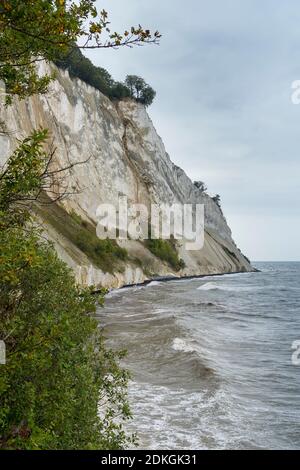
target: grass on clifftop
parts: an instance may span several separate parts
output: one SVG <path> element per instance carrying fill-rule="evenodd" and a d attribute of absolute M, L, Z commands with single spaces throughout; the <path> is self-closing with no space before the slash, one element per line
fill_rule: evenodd
<path fill-rule="evenodd" d="M 74 212 L 70 214 L 62 207 L 52 203 L 53 204 L 37 206 L 37 213 L 47 222 L 54 227 L 57 232 L 61 234 L 78 248 L 90 259 L 93 264 L 105 272 L 113 273 L 115 271 L 121 272 L 123 269 L 122 262 L 127 261 L 128 255 L 126 249 L 119 247 L 116 241 L 108 239 L 103 240 L 98 238 L 96 234 L 96 228 L 93 224 L 82 219 L 79 215 Z"/>

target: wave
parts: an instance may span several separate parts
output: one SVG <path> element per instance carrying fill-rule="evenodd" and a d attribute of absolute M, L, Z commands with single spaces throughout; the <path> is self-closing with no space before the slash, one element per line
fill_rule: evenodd
<path fill-rule="evenodd" d="M 191 391 L 179 387 L 173 390 L 168 387 L 145 383 L 129 382 L 129 395 L 132 406 L 134 419 L 126 424 L 126 429 L 130 432 L 138 432 L 140 449 L 193 449 L 216 449 L 255 447 L 250 439 L 251 433 L 249 421 L 245 421 L 231 396 L 223 389 L 208 390 L 202 389 Z"/>
<path fill-rule="evenodd" d="M 161 284 L 161 282 L 159 281 L 151 281 L 148 285 L 147 283 L 147 287 L 151 287 L 156 286 Z"/>
<path fill-rule="evenodd" d="M 128 423 L 129 430 L 139 434 L 141 448 L 156 449 L 209 448 L 213 449 L 278 448 L 299 448 L 299 436 L 293 425 L 297 411 L 297 383 L 291 367 L 286 368 L 289 345 L 288 339 L 299 326 L 299 286 L 294 272 L 282 275 L 275 273 L 252 273 L 245 279 L 245 274 L 234 274 L 230 277 L 209 277 L 165 284 L 160 280 L 161 286 L 142 290 L 130 295 L 126 292 L 122 298 L 107 301 L 105 308 L 100 310 L 112 348 L 128 348 L 128 355 L 123 364 L 131 371 L 135 381 L 129 385 L 129 395 L 135 421 Z M 290 380 L 290 387 L 286 388 L 286 382 Z M 157 285 L 158 279 L 152 285 Z"/>
<path fill-rule="evenodd" d="M 223 284 L 218 284 L 210 282 L 208 282 L 198 287 L 197 290 L 206 290 L 204 291 L 212 290 L 216 290 L 234 292 L 243 292 L 257 290 L 265 289 L 265 287 L 251 286 L 246 286 L 248 287 L 242 286 L 231 286 Z"/>
<path fill-rule="evenodd" d="M 197 351 L 196 347 L 194 347 L 186 340 L 176 337 L 173 341 L 172 348 L 177 351 L 188 352 L 195 352 Z"/>

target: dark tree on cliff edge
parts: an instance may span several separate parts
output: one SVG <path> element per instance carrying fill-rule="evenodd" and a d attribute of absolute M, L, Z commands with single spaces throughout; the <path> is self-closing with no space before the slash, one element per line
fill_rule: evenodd
<path fill-rule="evenodd" d="M 217 204 L 220 209 L 221 209 L 221 198 L 219 194 L 217 194 L 213 197 L 212 198 L 216 204 Z"/>
<path fill-rule="evenodd" d="M 204 182 L 200 181 L 194 181 L 194 183 L 193 183 L 196 188 L 201 192 L 203 192 L 207 191 L 207 188 Z"/>
<path fill-rule="evenodd" d="M 143 78 L 135 75 L 129 75 L 126 77 L 125 84 L 130 92 L 130 96 L 146 106 L 151 105 L 157 93 L 145 82 Z"/>

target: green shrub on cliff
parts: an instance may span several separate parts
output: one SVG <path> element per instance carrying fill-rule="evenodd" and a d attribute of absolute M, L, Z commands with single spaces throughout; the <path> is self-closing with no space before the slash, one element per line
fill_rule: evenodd
<path fill-rule="evenodd" d="M 88 58 L 84 56 L 79 48 L 73 48 L 59 59 L 55 61 L 56 65 L 61 68 L 68 70 L 71 77 L 79 78 L 100 91 L 112 100 L 118 100 L 130 97 L 147 106 L 151 105 L 155 97 L 156 93 L 142 78 L 134 75 L 128 75 L 126 78 L 125 83 L 114 81 L 110 74 L 104 68 L 95 66 Z"/>
<path fill-rule="evenodd" d="M 127 250 L 119 246 L 115 240 L 106 239 L 102 240 L 97 237 L 95 225 L 81 218 L 77 213 L 73 212 L 69 214 L 63 207 L 55 203 L 49 203 L 50 199 L 43 195 L 44 204 L 35 205 L 34 209 L 41 218 L 55 228 L 57 232 L 62 235 L 80 249 L 89 259 L 94 265 L 106 272 L 111 273 L 115 271 L 123 272 L 123 261 L 127 261 L 128 255 Z"/>
<path fill-rule="evenodd" d="M 174 240 L 153 239 L 149 239 L 146 243 L 147 248 L 156 256 L 162 260 L 168 263 L 175 271 L 180 271 L 178 270 L 184 269 L 185 265 L 184 261 L 178 257 Z"/>
<path fill-rule="evenodd" d="M 41 239 L 39 230 L 31 219 L 29 204 L 38 197 L 45 183 L 44 177 L 47 173 L 47 155 L 43 149 L 46 132 L 37 132 L 23 141 L 0 174 L 0 338 L 6 342 L 6 365 L 0 365 L 0 449 L 117 449 L 125 447 L 131 439 L 122 429 L 122 422 L 130 417 L 126 394 L 128 373 L 119 366 L 118 362 L 124 353 L 115 353 L 105 348 L 102 333 L 94 317 L 97 299 L 91 295 L 90 290 L 77 287 L 70 269 L 59 259 L 51 245 Z"/>
<path fill-rule="evenodd" d="M 73 48 L 60 59 L 55 61 L 56 65 L 63 69 L 67 69 L 71 77 L 78 78 L 92 86 L 100 91 L 107 96 L 111 96 L 111 90 L 114 85 L 114 82 L 110 74 L 103 68 L 94 66 L 92 62 L 86 57 L 82 53 L 79 48 Z"/>

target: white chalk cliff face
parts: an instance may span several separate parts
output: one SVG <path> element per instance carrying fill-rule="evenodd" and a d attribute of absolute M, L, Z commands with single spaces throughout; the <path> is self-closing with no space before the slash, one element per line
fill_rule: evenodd
<path fill-rule="evenodd" d="M 197 203 L 205 205 L 205 245 L 200 251 L 186 251 L 184 243 L 179 242 L 177 248 L 179 256 L 185 263 L 185 268 L 176 273 L 169 265 L 153 255 L 142 242 L 131 240 L 119 242 L 129 252 L 129 260 L 123 263 L 122 269 L 107 274 L 93 264 L 89 258 L 45 218 L 44 225 L 49 238 L 54 241 L 59 256 L 71 266 L 79 283 L 98 286 L 113 287 L 142 282 L 152 276 L 182 276 L 243 271 L 251 271 L 252 267 L 236 246 L 231 236 L 231 232 L 217 204 L 208 196 L 200 192 L 182 170 L 173 164 L 144 107 L 131 100 L 114 103 L 98 91 L 77 79 L 70 79 L 68 72 L 56 69 L 58 79 L 53 82 L 47 95 L 34 97 L 24 102 L 15 101 L 12 107 L 0 106 L 0 122 L 10 134 L 0 137 L 0 156 L 2 163 L 16 146 L 16 138 L 24 137 L 37 127 L 48 128 L 56 149 L 54 164 L 58 169 L 90 158 L 86 163 L 73 167 L 67 175 L 69 190 L 75 193 L 62 203 L 68 212 L 74 211 L 89 222 L 97 223 L 96 210 L 100 203 L 110 203 L 118 206 L 118 196 L 127 196 L 129 203 L 143 203 L 149 208 L 152 203 Z"/>

